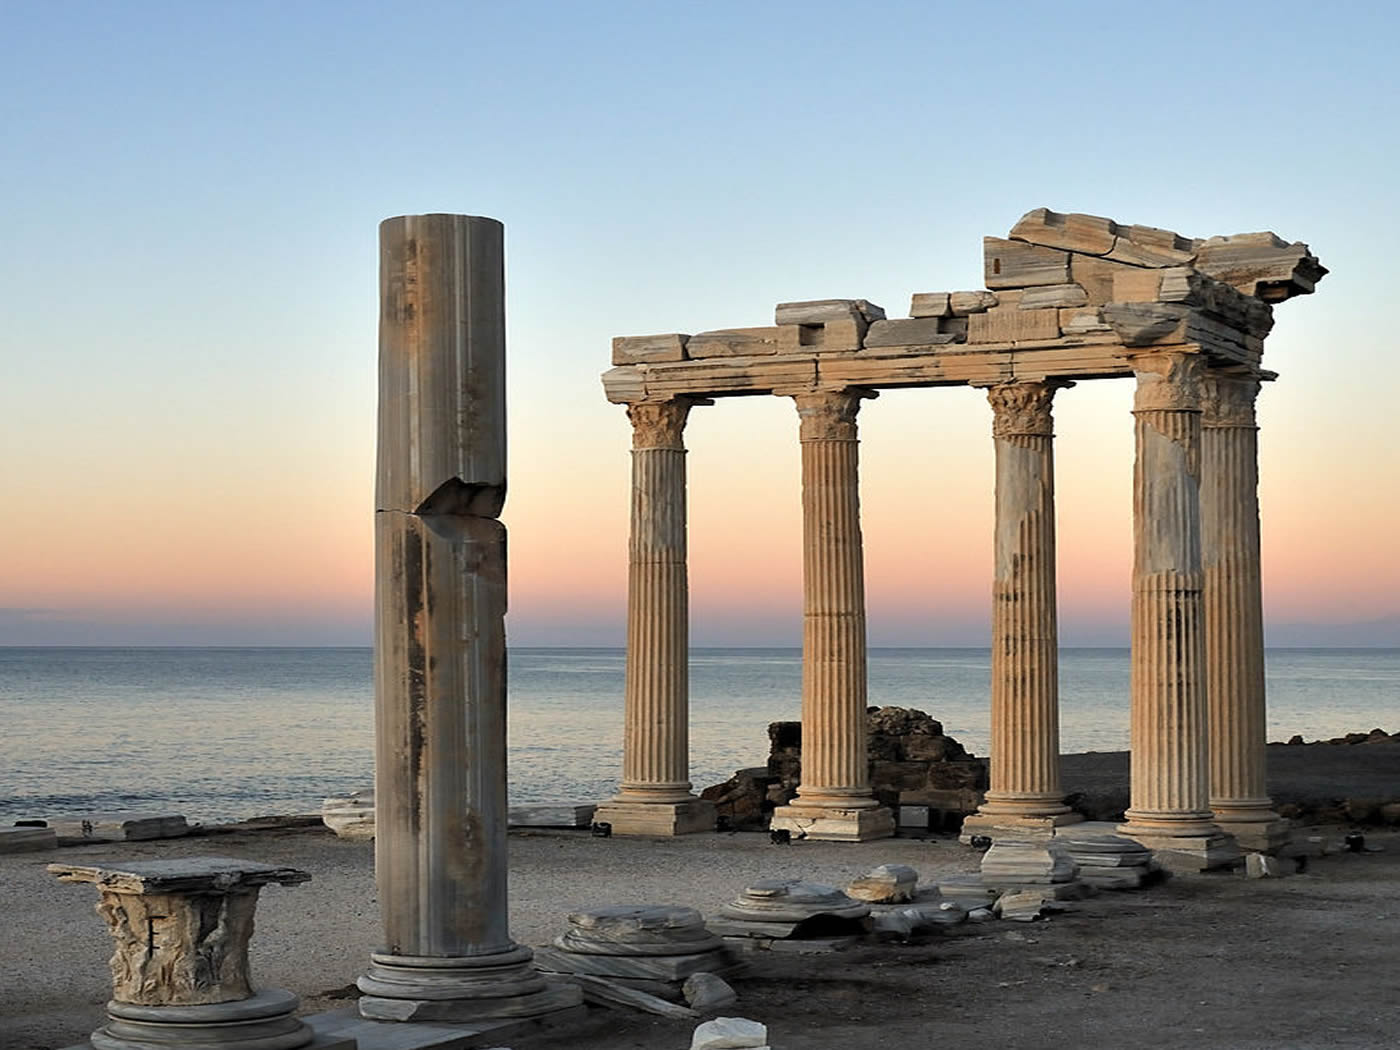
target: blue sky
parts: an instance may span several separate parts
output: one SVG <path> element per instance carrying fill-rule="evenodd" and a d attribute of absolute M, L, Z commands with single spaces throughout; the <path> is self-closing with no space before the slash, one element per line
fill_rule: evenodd
<path fill-rule="evenodd" d="M 3 217 L 0 438 L 9 465 L 0 539 L 12 562 L 0 579 L 0 641 L 360 642 L 367 639 L 369 478 L 373 452 L 376 223 L 393 213 L 455 211 L 495 216 L 507 224 L 511 358 L 513 640 L 538 644 L 617 641 L 625 573 L 627 424 L 598 389 L 611 335 L 766 323 L 778 300 L 862 295 L 902 314 L 910 293 L 980 284 L 982 235 L 1002 235 L 1023 211 L 1043 205 L 1173 228 L 1193 237 L 1269 228 L 1309 243 L 1333 271 L 1317 296 L 1284 305 L 1265 360 L 1283 375 L 1263 403 L 1267 594 L 1273 622 L 1370 620 L 1396 613 L 1395 502 L 1384 479 L 1394 479 L 1390 243 L 1396 216 L 1396 9 L 1380 4 L 688 4 L 0 3 L 0 213 Z M 865 410 L 867 479 L 925 478 L 913 509 L 949 526 L 926 543 L 894 521 L 911 499 L 868 491 L 873 643 L 974 642 L 985 634 L 985 587 L 969 580 L 939 592 L 942 564 L 925 547 L 989 556 L 986 407 L 948 392 L 937 402 L 895 396 Z M 747 405 L 691 426 L 697 643 L 795 639 L 797 535 L 745 527 L 762 499 L 793 500 L 795 445 L 791 413 Z M 1126 602 L 1101 598 L 1123 569 L 1126 537 L 1092 570 L 1095 537 L 1066 501 L 1131 467 L 1124 389 L 1063 396 L 1062 603 L 1073 641 L 1119 639 Z M 747 547 L 779 568 L 758 613 L 730 577 L 708 591 L 702 574 Z M 928 578 L 929 604 L 898 586 L 911 564 Z M 1112 527 L 1126 533 L 1126 490 Z"/>

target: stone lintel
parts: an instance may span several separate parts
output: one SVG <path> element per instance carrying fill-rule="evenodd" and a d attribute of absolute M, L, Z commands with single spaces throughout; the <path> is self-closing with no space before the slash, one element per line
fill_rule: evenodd
<path fill-rule="evenodd" d="M 775 808 L 770 823 L 770 830 L 788 830 L 794 840 L 809 839 L 815 841 L 846 841 L 861 842 L 892 837 L 895 832 L 895 821 L 890 809 L 883 807 L 856 808 L 788 805 Z"/>
<path fill-rule="evenodd" d="M 623 802 L 612 800 L 599 804 L 593 815 L 594 822 L 610 824 L 614 835 L 625 836 L 655 836 L 670 837 L 714 830 L 716 822 L 715 805 L 711 802 L 693 798 L 678 802 Z"/>

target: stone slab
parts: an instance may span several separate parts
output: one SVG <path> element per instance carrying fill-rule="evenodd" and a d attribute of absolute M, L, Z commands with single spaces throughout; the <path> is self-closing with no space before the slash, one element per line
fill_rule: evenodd
<path fill-rule="evenodd" d="M 318 1039 L 343 1040 L 326 1046 L 357 1046 L 359 1050 L 474 1050 L 481 1048 L 499 1047 L 507 1040 L 578 1023 L 584 1020 L 587 1008 L 579 1005 L 533 1018 L 490 1019 L 467 1023 L 409 1023 L 371 1020 L 361 1017 L 354 1006 L 303 1017 L 303 1021 L 315 1031 Z"/>
<path fill-rule="evenodd" d="M 870 326 L 864 338 L 865 348 L 914 345 L 932 345 L 954 342 L 956 335 L 940 330 L 940 319 L 935 317 L 903 318 L 877 321 Z"/>
<path fill-rule="evenodd" d="M 782 328 L 776 326 L 717 330 L 698 333 L 692 336 L 687 345 L 687 353 L 691 359 L 701 359 L 721 357 L 747 357 L 777 354 L 785 338 Z"/>
<path fill-rule="evenodd" d="M 269 865 L 243 859 L 212 856 L 198 856 L 161 860 L 114 862 L 109 865 L 86 865 L 71 863 L 52 863 L 47 869 L 62 881 L 95 884 L 104 889 L 123 893 L 146 894 L 174 894 L 226 890 L 233 887 L 250 887 L 275 883 L 290 885 L 309 881 L 312 875 L 299 869 Z"/>
<path fill-rule="evenodd" d="M 995 290 L 1050 285 L 1062 285 L 1070 283 L 1068 253 L 1053 248 L 1034 245 L 1017 240 L 988 237 L 983 239 L 984 251 L 984 282 L 989 289 Z"/>
<path fill-rule="evenodd" d="M 543 947 L 534 949 L 534 964 L 537 970 L 548 973 L 576 973 L 604 977 L 622 977 L 669 981 L 681 981 L 697 972 L 725 973 L 733 964 L 723 948 L 693 954 L 666 956 L 626 956 L 585 954 L 562 951 L 556 948 Z"/>
<path fill-rule="evenodd" d="M 941 318 L 951 316 L 950 297 L 949 292 L 932 292 L 930 293 L 914 293 L 911 299 L 910 318 Z"/>
<path fill-rule="evenodd" d="M 47 822 L 64 843 L 88 841 L 99 842 L 139 841 L 185 836 L 190 830 L 183 814 L 167 814 L 115 812 L 111 813 L 97 813 L 54 819 Z"/>
<path fill-rule="evenodd" d="M 834 321 L 859 320 L 870 322 L 884 319 L 886 315 L 884 309 L 863 299 L 830 299 L 824 300 L 781 303 L 775 307 L 775 325 L 800 325 L 823 324 Z"/>
<path fill-rule="evenodd" d="M 0 854 L 6 854 L 47 850 L 56 848 L 58 844 L 57 832 L 52 828 L 9 827 L 0 829 Z"/>
<path fill-rule="evenodd" d="M 612 341 L 612 364 L 617 365 L 631 364 L 658 361 L 680 361 L 688 359 L 686 349 L 690 336 L 682 333 L 669 333 L 652 335 L 615 337 Z"/>
<path fill-rule="evenodd" d="M 514 803 L 508 807 L 508 825 L 520 827 L 588 827 L 594 818 L 597 804 L 565 802 Z"/>

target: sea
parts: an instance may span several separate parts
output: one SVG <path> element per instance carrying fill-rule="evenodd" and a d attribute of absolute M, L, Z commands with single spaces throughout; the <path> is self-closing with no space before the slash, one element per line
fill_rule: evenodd
<path fill-rule="evenodd" d="M 177 812 L 203 824 L 318 811 L 323 797 L 347 794 L 372 783 L 373 727 L 372 651 L 367 648 L 0 648 L 0 821 L 120 811 Z M 620 773 L 624 655 L 622 649 L 516 648 L 509 654 L 509 784 L 512 801 L 596 801 L 613 793 Z M 722 782 L 737 769 L 765 763 L 768 722 L 800 718 L 801 664 L 800 649 L 694 649 L 691 654 L 690 727 L 691 778 L 697 788 Z M 1324 739 L 1354 731 L 1400 730 L 1400 649 L 1271 649 L 1266 653 L 1269 740 Z M 988 748 L 990 655 L 987 649 L 874 649 L 869 652 L 869 703 L 925 710 L 971 751 L 984 756 Z M 1085 648 L 1060 651 L 1062 751 L 1123 751 L 1129 747 L 1129 651 Z"/>

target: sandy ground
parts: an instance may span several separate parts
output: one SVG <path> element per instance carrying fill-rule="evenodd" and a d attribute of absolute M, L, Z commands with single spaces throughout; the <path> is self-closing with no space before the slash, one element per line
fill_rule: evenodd
<path fill-rule="evenodd" d="M 966 924 L 916 943 L 875 945 L 824 955 L 757 954 L 732 1013 L 766 1022 L 776 1050 L 925 1048 L 1166 1047 L 1236 1048 L 1395 1047 L 1400 1033 L 1400 834 L 1371 832 L 1366 840 L 1385 852 L 1335 855 L 1311 861 L 1305 874 L 1253 881 L 1231 873 L 1181 877 L 1145 891 L 1101 895 L 1042 923 Z M 949 839 L 774 846 L 761 834 L 695 836 L 677 840 L 602 839 L 562 832 L 511 835 L 512 933 L 521 943 L 543 944 L 560 931 L 569 910 L 611 903 L 685 903 L 709 914 L 755 878 L 793 876 L 840 884 L 880 863 L 910 863 L 925 880 L 975 868 L 979 855 Z M 162 858 L 212 853 L 299 866 L 315 874 L 309 885 L 264 890 L 252 952 L 255 980 L 302 994 L 307 1013 L 346 1005 L 378 935 L 371 848 L 310 829 L 62 849 L 63 859 Z M 48 1050 L 78 1042 L 104 1019 L 110 945 L 91 886 L 60 884 L 44 870 L 55 853 L 0 856 L 5 908 L 0 925 L 0 1046 L 5 1050 Z M 581 1028 L 509 1041 L 514 1050 L 685 1049 L 695 1024 L 593 1007 Z"/>

